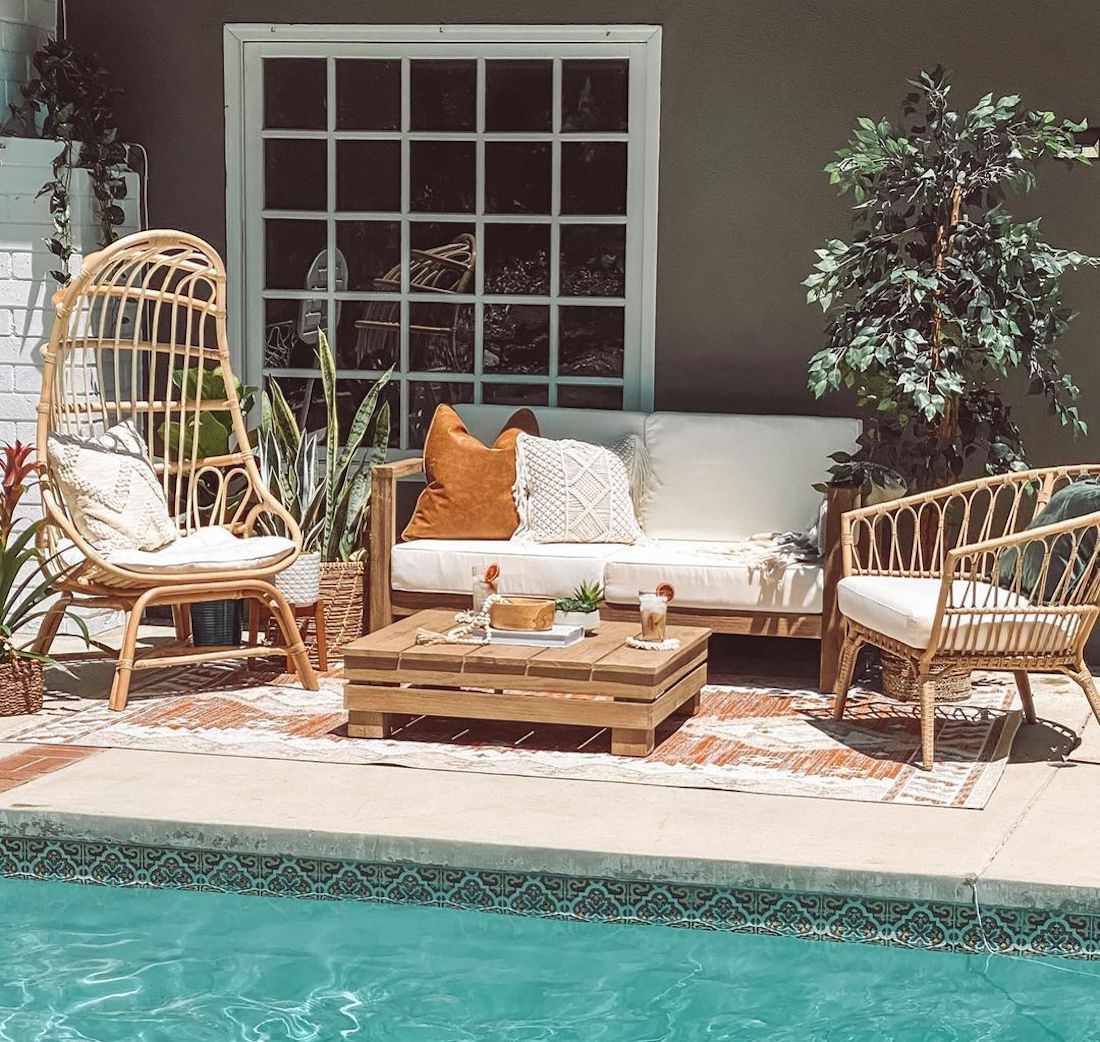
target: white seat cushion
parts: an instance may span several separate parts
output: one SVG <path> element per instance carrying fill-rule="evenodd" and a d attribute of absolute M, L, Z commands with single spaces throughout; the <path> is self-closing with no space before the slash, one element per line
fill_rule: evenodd
<path fill-rule="evenodd" d="M 417 540 L 397 544 L 393 549 L 391 559 L 391 583 L 393 590 L 470 595 L 473 568 L 483 571 L 491 563 L 499 564 L 501 571 L 500 589 L 507 594 L 564 597 L 572 593 L 580 582 L 603 582 L 604 562 L 621 547 L 613 544 L 525 544 L 507 540 Z"/>
<path fill-rule="evenodd" d="M 670 582 L 675 590 L 674 606 L 743 611 L 821 613 L 823 577 L 821 563 L 792 561 L 774 557 L 769 548 L 758 544 L 707 541 L 659 540 L 621 549 L 608 563 L 605 574 L 607 601 L 616 604 L 636 605 L 639 591 L 652 590 L 661 582 Z"/>
<path fill-rule="evenodd" d="M 844 615 L 868 628 L 893 638 L 913 648 L 928 648 L 941 587 L 941 579 L 867 575 L 845 577 L 838 585 L 838 605 Z M 1076 621 L 1014 611 L 993 615 L 961 616 L 959 623 L 952 623 L 949 640 L 942 650 L 965 650 L 983 653 L 1011 652 L 1007 622 L 1026 623 L 1023 639 L 1029 642 L 1037 637 L 1049 651 L 1063 648 L 1077 625 Z M 956 607 L 1022 609 L 1030 608 L 1030 602 L 1022 596 L 983 582 L 954 581 L 951 604 Z"/>
<path fill-rule="evenodd" d="M 278 536 L 260 536 L 241 538 L 218 526 L 197 530 L 155 551 L 127 550 L 113 551 L 104 556 L 112 564 L 135 572 L 152 573 L 163 571 L 205 572 L 227 570 L 243 570 L 270 565 L 289 555 L 295 548 L 291 540 Z"/>

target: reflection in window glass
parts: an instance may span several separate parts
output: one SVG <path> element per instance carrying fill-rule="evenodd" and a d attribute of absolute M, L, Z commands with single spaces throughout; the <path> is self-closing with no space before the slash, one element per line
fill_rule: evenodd
<path fill-rule="evenodd" d="M 441 292 L 468 293 L 473 291 L 477 252 L 475 247 L 474 226 L 470 224 L 449 222 L 417 222 L 410 225 L 410 288 L 416 292 Z"/>
<path fill-rule="evenodd" d="M 401 239 L 400 223 L 396 222 L 338 221 L 336 225 L 337 247 L 346 258 L 348 270 L 348 291 L 394 292 L 400 289 L 400 261 Z"/>
<path fill-rule="evenodd" d="M 337 170 L 336 209 L 342 211 L 396 212 L 401 208 L 401 147 L 399 141 L 355 140 L 339 140 L 336 144 L 336 166 Z"/>
<path fill-rule="evenodd" d="M 557 389 L 559 407 L 566 408 L 622 409 L 622 388 L 615 386 L 591 386 L 562 384 Z"/>
<path fill-rule="evenodd" d="M 562 145 L 562 212 L 570 214 L 596 214 L 617 215 L 626 213 L 626 171 L 627 147 L 625 142 L 567 142 Z"/>
<path fill-rule="evenodd" d="M 542 384 L 502 383 L 490 382 L 483 385 L 483 402 L 490 404 L 502 404 L 527 407 L 544 406 L 548 404 L 548 385 Z"/>
<path fill-rule="evenodd" d="M 266 289 L 304 289 L 327 288 L 327 243 L 326 226 L 323 221 L 279 219 L 264 220 Z"/>
<path fill-rule="evenodd" d="M 502 142 L 490 141 L 485 144 L 485 185 L 486 211 L 490 213 L 549 213 L 551 192 L 551 145 L 547 142 Z"/>
<path fill-rule="evenodd" d="M 442 404 L 472 403 L 474 399 L 474 388 L 472 383 L 411 381 L 409 385 L 409 439 L 411 448 L 422 448 L 428 428 L 437 405 Z"/>
<path fill-rule="evenodd" d="M 564 375 L 581 376 L 621 377 L 623 373 L 624 327 L 624 310 L 619 307 L 570 307 L 561 307 L 559 314 L 559 372 Z"/>
<path fill-rule="evenodd" d="M 549 293 L 550 283 L 549 258 L 550 230 L 549 225 L 500 224 L 485 226 L 485 242 L 486 260 L 484 290 L 486 294 L 545 295 Z"/>
<path fill-rule="evenodd" d="M 264 303 L 264 368 L 312 368 L 316 366 L 317 329 L 327 329 L 327 305 L 324 299 L 267 299 Z"/>
<path fill-rule="evenodd" d="M 546 374 L 549 370 L 549 307 L 541 305 L 485 305 L 483 320 L 483 369 L 487 372 L 526 374 Z"/>
<path fill-rule="evenodd" d="M 410 144 L 410 201 L 412 210 L 419 212 L 452 213 L 473 212 L 475 199 L 475 144 L 471 141 L 426 141 L 416 140 Z"/>
<path fill-rule="evenodd" d="M 414 371 L 472 372 L 474 357 L 474 329 L 473 304 L 411 302 L 410 307 L 409 347 L 410 353 L 410 369 Z"/>
<path fill-rule="evenodd" d="M 325 59 L 288 58 L 264 58 L 263 64 L 264 126 L 270 129 L 293 129 L 322 130 L 326 128 L 327 112 L 326 64 Z"/>
<path fill-rule="evenodd" d="M 561 294 L 567 296 L 623 297 L 625 289 L 626 225 L 603 225 L 563 225 L 561 229 L 560 280 Z"/>
<path fill-rule="evenodd" d="M 411 64 L 411 127 L 417 131 L 470 131 L 476 128 L 476 62 L 469 60 L 414 60 Z"/>
<path fill-rule="evenodd" d="M 297 418 L 300 428 L 309 431 L 324 430 L 327 426 L 327 413 L 320 374 L 312 377 L 267 376 L 268 380 L 277 382 Z M 341 432 L 347 432 L 361 403 L 375 382 L 367 379 L 340 379 L 336 382 L 337 414 Z M 389 446 L 394 447 L 399 445 L 400 388 L 396 381 L 390 381 L 381 395 L 390 407 L 390 425 Z M 374 429 L 368 431 L 368 442 L 373 439 Z"/>
<path fill-rule="evenodd" d="M 400 302 L 379 300 L 363 301 L 342 300 L 338 303 L 337 334 L 334 350 L 337 369 L 385 370 L 400 361 Z"/>
<path fill-rule="evenodd" d="M 401 64 L 396 60 L 356 59 L 338 59 L 335 63 L 336 89 L 336 125 L 339 130 L 394 131 L 400 129 L 401 85 Z"/>
<path fill-rule="evenodd" d="M 487 131 L 550 131 L 551 127 L 552 63 L 548 60 L 521 60 L 505 59 L 486 61 L 486 103 L 485 126 Z"/>
<path fill-rule="evenodd" d="M 625 132 L 628 127 L 628 59 L 569 59 L 562 62 L 562 128 L 564 132 L 577 131 Z"/>
<path fill-rule="evenodd" d="M 327 207 L 327 146 L 323 140 L 268 139 L 264 143 L 264 165 L 265 207 L 271 209 L 324 211 Z"/>

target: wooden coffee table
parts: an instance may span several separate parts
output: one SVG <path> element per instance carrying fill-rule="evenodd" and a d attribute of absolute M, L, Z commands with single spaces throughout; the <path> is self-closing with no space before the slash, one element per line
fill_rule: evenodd
<path fill-rule="evenodd" d="M 680 648 L 667 652 L 642 651 L 626 646 L 625 640 L 640 631 L 637 623 L 602 622 L 599 633 L 565 649 L 501 645 L 415 644 L 418 627 L 441 632 L 453 625 L 454 611 L 428 610 L 409 616 L 349 644 L 344 651 L 349 736 L 358 737 L 388 737 L 394 715 L 416 715 L 604 727 L 611 729 L 611 751 L 616 755 L 645 756 L 654 749 L 656 728 L 674 712 L 697 712 L 700 692 L 707 679 L 707 643 L 711 630 L 699 627 L 669 626 L 668 636 L 680 639 Z"/>

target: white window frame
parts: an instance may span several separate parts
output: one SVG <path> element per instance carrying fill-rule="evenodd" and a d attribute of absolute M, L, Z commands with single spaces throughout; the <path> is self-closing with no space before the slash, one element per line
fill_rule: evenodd
<path fill-rule="evenodd" d="M 477 141 L 478 197 L 475 212 L 449 218 L 475 225 L 479 254 L 475 292 L 448 301 L 493 304 L 547 302 L 547 297 L 481 295 L 485 223 L 547 223 L 551 229 L 551 251 L 557 251 L 561 223 L 623 223 L 627 228 L 623 379 L 550 376 L 549 403 L 554 408 L 556 385 L 622 383 L 624 410 L 653 411 L 654 381 L 661 28 L 657 26 L 414 26 L 227 24 L 224 29 L 227 214 L 228 324 L 234 365 L 244 382 L 258 384 L 263 372 L 264 276 L 263 220 L 262 193 L 264 137 L 321 137 L 329 142 L 328 175 L 332 200 L 336 139 L 388 136 L 380 133 L 335 130 L 334 76 L 329 68 L 328 129 L 321 131 L 263 131 L 262 60 L 269 57 L 324 57 L 331 63 L 342 57 L 401 59 L 403 63 L 402 146 L 404 171 L 408 170 L 409 141 L 418 137 L 434 139 L 460 137 Z M 551 215 L 485 214 L 483 184 L 484 142 L 495 137 L 481 126 L 463 135 L 410 131 L 407 89 L 409 57 L 455 56 L 456 47 L 463 57 L 479 59 L 478 92 L 483 93 L 485 58 L 553 58 L 554 88 L 552 132 L 496 136 L 550 141 L 554 153 Z M 622 220 L 579 215 L 560 218 L 560 152 L 562 141 L 615 140 L 627 142 L 627 214 Z M 630 58 L 629 129 L 623 133 L 561 133 L 561 60 L 571 58 Z M 474 382 L 477 402 L 484 383 L 548 383 L 513 374 L 482 374 L 479 351 L 474 374 L 409 373 L 403 364 L 401 445 L 406 447 L 409 380 Z M 410 292 L 407 267 L 410 214 L 407 178 L 403 178 L 401 212 L 370 217 L 401 222 L 405 275 L 400 296 L 404 301 L 434 298 Z M 565 304 L 599 306 L 599 298 L 561 296 L 552 283 L 548 300 Z M 401 323 L 401 360 L 408 362 L 408 322 Z M 338 378 L 369 378 L 367 371 L 337 370 Z M 328 294 L 331 317 L 337 296 L 330 283 Z M 320 212 L 331 226 L 335 223 L 334 211 Z M 439 214 L 416 214 L 423 219 L 438 220 Z M 551 330 L 552 350 L 556 350 L 556 329 Z"/>

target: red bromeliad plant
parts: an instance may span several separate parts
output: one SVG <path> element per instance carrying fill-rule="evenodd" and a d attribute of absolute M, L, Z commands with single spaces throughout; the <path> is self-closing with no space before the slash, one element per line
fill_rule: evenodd
<path fill-rule="evenodd" d="M 46 613 L 45 601 L 54 593 L 50 580 L 46 577 L 41 556 L 35 545 L 35 539 L 42 523 L 41 518 L 20 523 L 16 515 L 24 494 L 33 486 L 37 476 L 37 464 L 31 461 L 34 448 L 17 441 L 13 445 L 0 445 L 0 459 L 3 469 L 3 484 L 0 499 L 0 665 L 23 659 L 50 662 L 48 658 L 31 650 L 35 625 Z M 72 616 L 86 639 L 90 640 L 83 619 Z"/>

